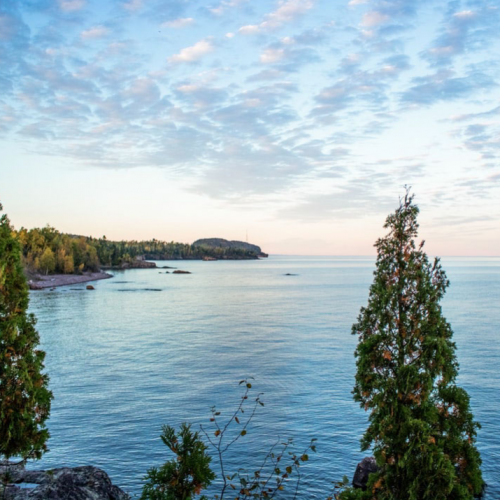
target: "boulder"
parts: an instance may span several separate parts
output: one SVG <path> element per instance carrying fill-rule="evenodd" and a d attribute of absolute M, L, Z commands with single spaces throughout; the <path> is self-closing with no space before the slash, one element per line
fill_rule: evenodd
<path fill-rule="evenodd" d="M 0 462 L 0 477 L 8 471 L 10 484 L 6 487 L 4 500 L 129 500 L 129 496 L 117 486 L 113 485 L 108 475 L 101 469 L 91 466 L 87 466 L 72 468 L 62 468 L 44 471 L 26 471 L 22 465 L 7 465 Z M 20 487 L 16 485 L 23 483 L 28 487 Z"/>
<path fill-rule="evenodd" d="M 378 471 L 378 467 L 374 457 L 365 457 L 357 466 L 353 479 L 352 484 L 354 488 L 360 488 L 366 490 L 368 480 L 370 474 Z"/>
<path fill-rule="evenodd" d="M 174 273 L 172 274 L 191 274 L 191 272 L 187 271 L 180 270 L 176 270 L 172 272 Z"/>
<path fill-rule="evenodd" d="M 95 290 L 94 286 L 92 285 L 87 285 L 86 288 L 88 290 Z"/>

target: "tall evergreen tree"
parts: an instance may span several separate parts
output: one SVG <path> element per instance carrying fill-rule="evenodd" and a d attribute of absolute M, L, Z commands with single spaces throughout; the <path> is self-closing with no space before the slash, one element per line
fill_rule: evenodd
<path fill-rule="evenodd" d="M 417 217 L 419 210 L 408 191 L 397 210 L 386 219 L 385 227 L 390 232 L 375 243 L 378 252 L 374 281 L 370 289 L 368 305 L 361 309 L 357 323 L 353 324 L 352 333 L 360 336 L 356 351 L 357 369 L 354 398 L 369 413 L 369 425 L 362 440 L 362 449 L 366 451 L 371 445 L 380 471 L 371 475 L 368 490 L 358 496 L 380 500 L 468 500 L 481 491 L 483 484 L 480 468 L 481 458 L 475 445 L 476 431 L 480 426 L 473 420 L 467 392 L 455 384 L 458 368 L 451 327 L 444 317 L 439 303 L 450 284 L 437 258 L 432 264 L 422 249 L 424 242 L 417 246 L 415 240 L 418 230 Z"/>
<path fill-rule="evenodd" d="M 36 318 L 27 312 L 29 299 L 27 283 L 22 270 L 20 245 L 13 235 L 13 230 L 6 215 L 0 217 L 0 456 L 6 457 L 39 458 L 46 449 L 46 441 L 49 435 L 44 422 L 49 416 L 52 394 L 48 388 L 48 376 L 42 373 L 45 353 L 38 349 L 39 337 L 35 328 Z"/>

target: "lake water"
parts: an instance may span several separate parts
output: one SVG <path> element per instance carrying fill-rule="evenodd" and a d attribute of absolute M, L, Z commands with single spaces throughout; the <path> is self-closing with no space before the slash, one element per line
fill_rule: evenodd
<path fill-rule="evenodd" d="M 130 270 L 116 273 L 114 278 L 93 283 L 96 291 L 87 291 L 84 284 L 31 293 L 30 310 L 36 314 L 54 398 L 50 421 L 50 451 L 36 467 L 94 465 L 105 469 L 115 483 L 134 495 L 141 491 L 141 479 L 149 468 L 171 458 L 159 437 L 163 423 L 177 426 L 182 422 L 209 425 L 210 409 L 214 404 L 224 417 L 236 408 L 241 395 L 240 379 L 254 377 L 255 394 L 262 392 L 265 406 L 259 409 L 246 435 L 228 453 L 226 459 L 229 471 L 244 467 L 254 471 L 276 438 L 293 437 L 298 451 L 305 447 L 311 438 L 317 438 L 317 452 L 301 470 L 303 476 L 300 499 L 326 499 L 332 481 L 353 473 L 357 463 L 367 454 L 359 452 L 359 440 L 366 426 L 366 415 L 351 398 L 355 366 L 353 354 L 357 340 L 349 333 L 361 306 L 366 305 L 375 258 L 273 257 L 262 261 L 157 262 L 193 272 L 189 275 L 165 274 L 165 270 Z M 477 443 L 483 459 L 483 473 L 488 485 L 486 500 L 500 499 L 500 339 L 500 258 L 444 258 L 442 263 L 452 283 L 443 302 L 443 312 L 452 325 L 461 369 L 458 382 L 468 391 L 476 420 L 482 424 Z"/>

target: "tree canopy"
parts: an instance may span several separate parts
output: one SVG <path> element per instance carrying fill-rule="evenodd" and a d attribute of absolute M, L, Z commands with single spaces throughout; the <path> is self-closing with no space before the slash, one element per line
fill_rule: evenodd
<path fill-rule="evenodd" d="M 39 335 L 35 328 L 36 321 L 33 315 L 27 313 L 29 298 L 29 294 L 21 263 L 21 248 L 19 242 L 14 236 L 9 220 L 5 214 L 0 219 L 0 454 L 7 458 L 18 456 L 24 458 L 39 458 L 46 449 L 46 442 L 49 435 L 44 422 L 49 416 L 52 394 L 48 388 L 48 376 L 43 373 L 45 353 L 39 349 Z"/>
<path fill-rule="evenodd" d="M 351 332 L 360 338 L 355 354 L 357 369 L 353 398 L 370 414 L 368 427 L 362 439 L 362 450 L 372 447 L 380 471 L 372 475 L 366 492 L 358 493 L 358 497 L 382 500 L 465 500 L 480 492 L 483 484 L 480 468 L 481 460 L 475 444 L 476 434 L 479 424 L 473 420 L 468 393 L 456 385 L 458 367 L 450 324 L 444 319 L 440 303 L 450 283 L 437 258 L 431 263 L 423 249 L 423 242 L 417 246 L 415 242 L 418 231 L 417 216 L 420 210 L 413 202 L 413 197 L 407 192 L 398 209 L 386 219 L 385 227 L 390 232 L 375 243 L 378 253 L 376 268 L 367 306 L 362 308 Z"/>

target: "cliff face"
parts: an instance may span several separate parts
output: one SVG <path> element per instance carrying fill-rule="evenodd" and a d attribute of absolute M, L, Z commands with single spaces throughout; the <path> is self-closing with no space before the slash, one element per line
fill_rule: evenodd
<path fill-rule="evenodd" d="M 230 241 L 220 238 L 208 238 L 206 239 L 200 239 L 196 241 L 191 245 L 194 247 L 199 247 L 218 248 L 236 250 L 241 250 L 245 252 L 250 252 L 255 254 L 258 256 L 264 256 L 263 252 L 259 246 L 240 241 Z"/>

